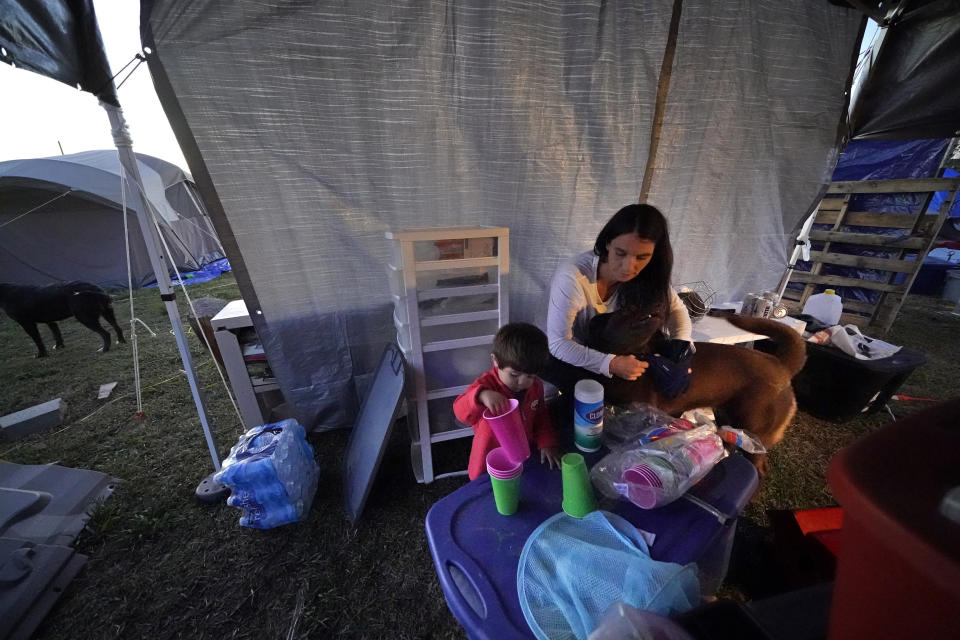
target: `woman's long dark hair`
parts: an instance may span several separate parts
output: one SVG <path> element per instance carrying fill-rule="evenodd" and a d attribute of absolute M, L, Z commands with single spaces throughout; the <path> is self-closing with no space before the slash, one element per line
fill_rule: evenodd
<path fill-rule="evenodd" d="M 621 235 L 631 233 L 655 243 L 655 248 L 650 262 L 638 275 L 631 280 L 620 285 L 620 306 L 663 304 L 665 309 L 669 304 L 670 281 L 673 263 L 673 252 L 669 237 L 667 220 L 656 207 L 646 204 L 631 204 L 620 209 L 605 225 L 596 239 L 594 253 L 599 256 L 602 263 L 608 259 L 607 246 L 613 239 Z"/>

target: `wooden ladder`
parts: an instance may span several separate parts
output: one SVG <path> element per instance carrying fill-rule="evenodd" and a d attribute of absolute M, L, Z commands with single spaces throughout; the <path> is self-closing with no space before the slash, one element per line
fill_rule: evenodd
<path fill-rule="evenodd" d="M 817 210 L 814 224 L 831 224 L 830 230 L 814 229 L 809 232 L 810 241 L 823 243 L 821 249 L 810 252 L 811 271 L 793 270 L 789 281 L 806 284 L 801 294 L 788 288 L 785 292 L 783 301 L 791 313 L 799 313 L 807 299 L 818 289 L 833 287 L 857 287 L 875 292 L 872 303 L 844 298 L 841 324 L 851 323 L 863 328 L 885 333 L 893 323 L 956 197 L 960 178 L 929 178 L 832 182 Z M 894 194 L 899 193 L 923 193 L 916 211 L 909 213 L 851 210 L 850 204 L 858 194 Z M 824 273 L 824 264 L 875 270 L 876 279 L 840 276 Z M 927 209 L 934 194 L 941 191 L 948 193 L 937 213 L 928 214 Z M 850 253 L 865 248 L 885 252 L 887 257 L 862 256 Z M 907 235 L 892 236 L 880 233 L 877 229 L 903 229 Z M 905 274 L 903 282 L 894 284 L 897 274 Z"/>

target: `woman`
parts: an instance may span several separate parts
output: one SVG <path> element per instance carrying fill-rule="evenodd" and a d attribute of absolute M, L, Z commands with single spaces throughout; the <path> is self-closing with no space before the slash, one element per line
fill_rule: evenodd
<path fill-rule="evenodd" d="M 559 264 L 551 284 L 546 331 L 553 364 L 543 376 L 563 392 L 570 392 L 577 380 L 587 377 L 612 376 L 634 381 L 646 371 L 648 363 L 628 354 L 608 354 L 586 347 L 589 322 L 594 316 L 626 306 L 636 306 L 639 313 L 659 314 L 663 320 L 663 328 L 670 338 L 690 342 L 692 325 L 686 307 L 670 285 L 673 257 L 666 220 L 658 208 L 645 204 L 633 204 L 622 208 L 605 225 L 596 239 L 594 248 Z"/>

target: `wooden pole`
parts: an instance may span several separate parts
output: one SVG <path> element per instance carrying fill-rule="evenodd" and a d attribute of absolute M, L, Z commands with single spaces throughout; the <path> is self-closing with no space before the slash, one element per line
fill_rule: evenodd
<path fill-rule="evenodd" d="M 662 129 L 662 125 L 668 96 L 682 10 L 682 0 L 675 0 L 672 13 L 668 36 L 659 76 L 656 102 L 647 161 L 638 202 L 642 203 L 646 202 L 649 196 Z"/>

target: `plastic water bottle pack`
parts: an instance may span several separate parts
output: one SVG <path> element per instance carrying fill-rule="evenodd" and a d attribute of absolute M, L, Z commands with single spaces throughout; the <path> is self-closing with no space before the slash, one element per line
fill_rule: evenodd
<path fill-rule="evenodd" d="M 314 459 L 313 449 L 307 441 L 304 428 L 295 420 L 289 420 L 254 427 L 241 436 L 237 444 L 233 446 L 220 471 L 214 476 L 215 480 L 232 489 L 226 504 L 241 508 L 244 512 L 239 521 L 240 526 L 267 529 L 305 519 L 314 498 L 318 482 L 319 468 Z"/>

